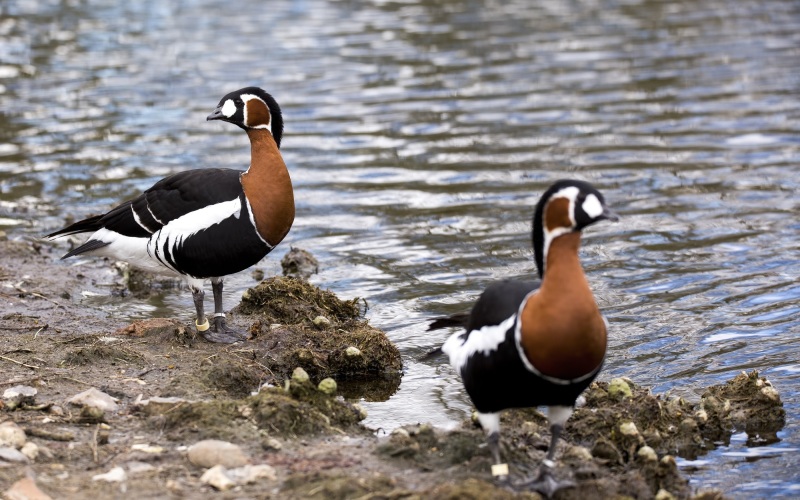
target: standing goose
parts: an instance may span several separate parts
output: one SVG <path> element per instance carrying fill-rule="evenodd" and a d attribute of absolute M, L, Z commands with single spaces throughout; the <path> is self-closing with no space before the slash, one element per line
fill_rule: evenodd
<path fill-rule="evenodd" d="M 245 339 L 246 335 L 227 326 L 222 304 L 223 277 L 244 270 L 258 262 L 283 240 L 293 224 L 295 210 L 291 178 L 279 151 L 284 122 L 279 105 L 271 95 L 256 87 L 247 87 L 224 96 L 207 120 L 222 120 L 239 126 L 248 134 L 251 146 L 251 163 L 246 171 L 221 168 L 213 168 L 184 171 L 162 179 L 135 199 L 125 202 L 105 214 L 91 217 L 49 234 L 49 238 L 88 232 L 93 233 L 85 243 L 64 255 L 62 259 L 81 254 L 97 255 L 126 261 L 135 267 L 155 273 L 177 275 L 184 278 L 191 289 L 196 312 L 195 324 L 199 333 L 210 342 L 230 343 Z M 211 280 L 215 306 L 212 324 L 205 316 L 203 282 L 207 277 Z"/>
<path fill-rule="evenodd" d="M 532 238 L 536 264 L 541 282 L 505 280 L 491 285 L 483 292 L 469 314 L 460 314 L 436 320 L 430 324 L 430 330 L 462 325 L 466 331 L 456 333 L 448 338 L 441 348 L 461 377 L 467 392 L 476 408 L 481 425 L 485 431 L 494 462 L 492 474 L 502 480 L 507 480 L 508 467 L 501 462 L 499 449 L 500 427 L 499 412 L 503 409 L 547 406 L 551 433 L 549 450 L 536 478 L 527 485 L 549 497 L 557 490 L 572 483 L 558 483 L 552 476 L 553 460 L 559 435 L 572 412 L 577 398 L 599 373 L 605 357 L 607 341 L 606 322 L 599 310 L 580 263 L 578 253 L 582 229 L 604 219 L 617 220 L 617 216 L 607 208 L 602 194 L 585 181 L 559 180 L 545 192 L 537 205 L 534 217 Z"/>

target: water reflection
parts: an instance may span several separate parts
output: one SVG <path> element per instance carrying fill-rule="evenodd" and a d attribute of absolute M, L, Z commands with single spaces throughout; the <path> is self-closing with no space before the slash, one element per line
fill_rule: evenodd
<path fill-rule="evenodd" d="M 540 192 L 556 178 L 575 175 L 596 183 L 623 218 L 621 223 L 588 230 L 581 256 L 613 329 L 606 377 L 623 374 L 662 390 L 685 390 L 720 381 L 743 369 L 761 369 L 783 393 L 790 419 L 777 444 L 755 448 L 736 440 L 693 473 L 704 484 L 715 484 L 742 497 L 786 494 L 796 487 L 798 428 L 793 422 L 800 413 L 798 324 L 798 158 L 800 130 L 800 8 L 794 0 L 724 1 L 531 2 L 488 0 L 432 2 L 301 1 L 269 5 L 244 0 L 234 10 L 216 0 L 165 2 L 45 1 L 9 0 L 0 7 L 0 227 L 15 237 L 39 235 L 62 224 L 65 216 L 84 217 L 141 191 L 169 172 L 213 166 L 245 168 L 250 156 L 244 136 L 204 119 L 221 94 L 252 83 L 273 92 L 286 112 L 284 155 L 295 182 L 299 217 L 286 243 L 310 249 L 322 263 L 316 282 L 346 297 L 367 297 L 372 323 L 388 331 L 405 356 L 407 369 L 399 391 L 387 402 L 369 403 L 370 424 L 386 428 L 421 420 L 453 426 L 470 408 L 455 375 L 447 367 L 414 362 L 417 356 L 442 340 L 423 331 L 427 318 L 465 309 L 488 281 L 533 273 L 528 224 Z M 151 299 L 91 297 L 81 301 L 127 319 L 191 310 L 187 294 L 165 294 Z M 253 281 L 247 272 L 233 278 L 226 289 L 229 304 Z M 757 472 L 776 481 L 736 485 Z M 261 264 L 267 274 L 280 271 L 274 256 Z M 740 454 L 762 453 L 767 457 L 750 464 Z"/>

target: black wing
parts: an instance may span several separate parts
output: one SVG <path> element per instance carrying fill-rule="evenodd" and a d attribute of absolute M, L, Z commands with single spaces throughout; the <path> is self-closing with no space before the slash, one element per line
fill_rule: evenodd
<path fill-rule="evenodd" d="M 469 320 L 466 325 L 467 333 L 491 325 L 497 325 L 517 313 L 520 305 L 525 297 L 531 292 L 539 288 L 540 284 L 538 281 L 518 281 L 508 279 L 489 285 L 472 308 Z"/>
<path fill-rule="evenodd" d="M 531 291 L 538 289 L 541 284 L 537 281 L 517 281 L 508 279 L 489 285 L 481 295 L 473 307 L 470 313 L 459 313 L 449 316 L 437 318 L 429 324 L 428 331 L 452 327 L 462 327 L 466 330 L 463 336 L 465 342 L 470 332 L 488 325 L 498 325 L 517 312 L 522 301 Z M 440 347 L 425 354 L 420 360 L 425 360 L 443 354 Z"/>
<path fill-rule="evenodd" d="M 65 235 L 87 232 L 92 232 L 105 228 L 125 236 L 134 237 L 148 237 L 172 220 L 209 205 L 232 200 L 241 193 L 240 171 L 231 169 L 202 169 L 178 173 L 162 179 L 135 199 L 124 202 L 107 213 L 82 220 L 48 235 L 50 238 Z"/>
<path fill-rule="evenodd" d="M 201 169 L 178 173 L 160 180 L 132 202 L 134 210 L 147 228 L 154 232 L 173 220 L 207 206 L 232 200 L 238 197 L 242 191 L 240 178 L 242 171 L 230 169 Z"/>

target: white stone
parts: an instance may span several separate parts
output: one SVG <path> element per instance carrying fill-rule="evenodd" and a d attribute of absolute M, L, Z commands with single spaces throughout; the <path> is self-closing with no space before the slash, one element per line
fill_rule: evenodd
<path fill-rule="evenodd" d="M 188 450 L 187 454 L 189 461 L 195 465 L 208 468 L 220 465 L 230 468 L 243 466 L 249 463 L 249 459 L 239 446 L 228 442 L 217 440 L 203 440 L 191 446 Z"/>
<path fill-rule="evenodd" d="M 11 421 L 0 423 L 0 446 L 12 447 L 19 450 L 26 442 L 26 436 L 24 430 L 15 423 Z"/>
<path fill-rule="evenodd" d="M 39 447 L 35 443 L 31 442 L 27 442 L 21 447 L 20 452 L 26 456 L 30 461 L 35 461 L 39 454 Z"/>
<path fill-rule="evenodd" d="M 68 403 L 78 406 L 85 406 L 97 408 L 106 411 L 116 411 L 118 408 L 117 399 L 94 388 L 87 389 L 88 390 L 78 394 L 69 399 Z"/>
<path fill-rule="evenodd" d="M 348 346 L 345 351 L 345 355 L 349 357 L 361 356 L 361 352 L 357 347 L 353 346 Z"/>
<path fill-rule="evenodd" d="M 210 468 L 204 472 L 200 479 L 203 483 L 208 484 L 218 490 L 223 491 L 236 486 L 236 482 L 227 476 L 225 467 L 221 465 L 217 465 Z"/>
<path fill-rule="evenodd" d="M 12 401 L 17 403 L 25 401 L 31 403 L 33 402 L 38 392 L 35 388 L 23 385 L 19 385 L 6 389 L 3 394 L 3 399 L 7 401 Z"/>
<path fill-rule="evenodd" d="M 638 436 L 639 432 L 636 426 L 633 422 L 625 422 L 620 424 L 619 428 L 621 433 L 626 436 Z"/>
<path fill-rule="evenodd" d="M 159 454 L 164 452 L 164 448 L 160 446 L 152 446 L 148 444 L 133 444 L 131 447 L 132 450 L 139 451 L 146 453 L 153 454 Z"/>
<path fill-rule="evenodd" d="M 764 386 L 760 391 L 765 397 L 771 401 L 776 402 L 780 401 L 779 393 L 774 387 L 770 386 Z"/>
<path fill-rule="evenodd" d="M 646 461 L 657 461 L 658 459 L 657 454 L 653 448 L 649 446 L 643 446 L 638 450 L 637 455 Z"/>
<path fill-rule="evenodd" d="M 122 467 L 117 466 L 113 468 L 107 472 L 103 474 L 94 475 L 92 478 L 92 481 L 119 482 L 126 481 L 127 475 Z"/>

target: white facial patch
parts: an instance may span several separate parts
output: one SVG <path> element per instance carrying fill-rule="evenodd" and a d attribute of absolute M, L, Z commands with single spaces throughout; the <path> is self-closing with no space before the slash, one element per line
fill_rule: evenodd
<path fill-rule="evenodd" d="M 259 97 L 255 95 L 251 94 L 243 94 L 240 96 L 244 104 L 243 109 L 244 114 L 244 118 L 243 123 L 251 128 L 260 129 L 268 129 L 271 133 L 271 118 L 269 123 L 265 124 L 261 124 L 257 126 L 251 126 L 248 124 L 248 120 L 247 103 L 251 100 L 255 99 L 261 102 L 265 107 L 269 108 L 265 102 Z"/>
<path fill-rule="evenodd" d="M 232 99 L 228 99 L 224 104 L 221 110 L 222 114 L 226 117 L 229 118 L 235 114 L 236 110 L 236 106 Z"/>
<path fill-rule="evenodd" d="M 589 217 L 593 219 L 599 216 L 603 213 L 603 207 L 601 203 L 597 197 L 593 194 L 589 194 L 586 198 L 582 205 L 582 209 Z"/>

